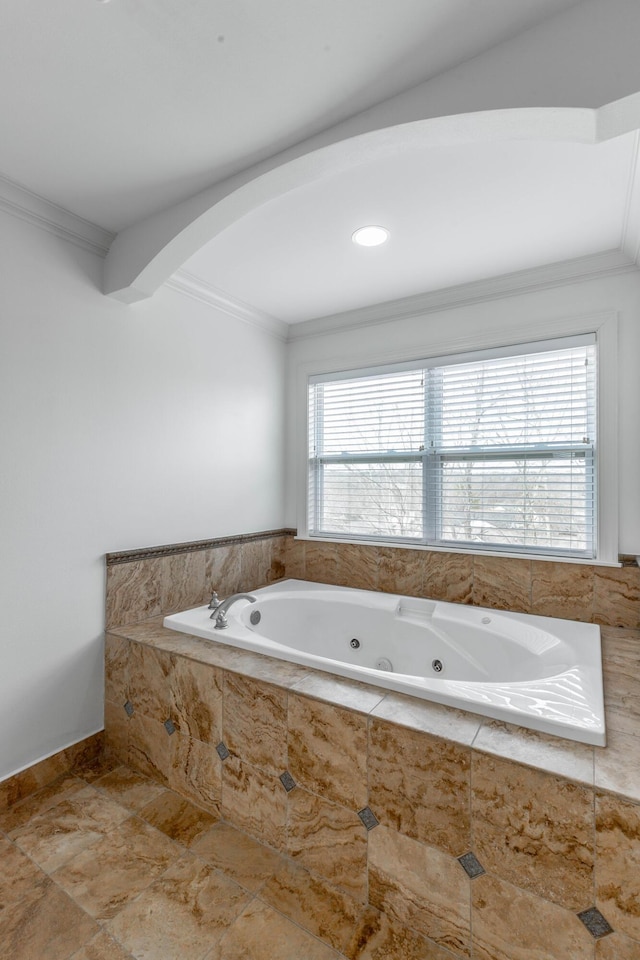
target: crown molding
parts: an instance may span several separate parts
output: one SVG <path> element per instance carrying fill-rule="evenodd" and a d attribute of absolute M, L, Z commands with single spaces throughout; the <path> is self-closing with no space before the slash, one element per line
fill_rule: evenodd
<path fill-rule="evenodd" d="M 78 216 L 7 178 L 0 175 L 0 209 L 51 234 L 104 258 L 114 238 L 114 234 Z"/>
<path fill-rule="evenodd" d="M 366 327 L 469 305 L 552 288 L 585 280 L 634 272 L 638 269 L 637 264 L 619 249 L 596 254 L 459 285 L 400 299 L 299 322 L 289 327 L 288 341 L 310 338 L 330 333 Z"/>
<path fill-rule="evenodd" d="M 234 318 L 262 329 L 278 339 L 284 341 L 288 339 L 289 324 L 250 305 L 232 296 L 184 270 L 179 270 L 163 285 L 215 308 Z"/>
<path fill-rule="evenodd" d="M 623 225 L 620 248 L 630 260 L 640 265 L 640 131 L 636 131 L 634 135 L 635 142 L 629 176 Z"/>

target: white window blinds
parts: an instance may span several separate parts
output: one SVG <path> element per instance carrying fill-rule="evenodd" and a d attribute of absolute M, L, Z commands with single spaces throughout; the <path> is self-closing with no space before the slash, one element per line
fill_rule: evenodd
<path fill-rule="evenodd" d="M 588 336 L 387 368 L 312 378 L 309 389 L 309 532 L 313 536 L 399 541 L 582 557 L 595 557 L 596 337 Z"/>

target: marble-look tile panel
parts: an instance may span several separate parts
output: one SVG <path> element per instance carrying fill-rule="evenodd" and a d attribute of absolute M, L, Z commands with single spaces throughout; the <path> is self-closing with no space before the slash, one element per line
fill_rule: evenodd
<path fill-rule="evenodd" d="M 129 624 L 155 616 L 162 612 L 162 593 L 167 558 L 153 558 L 143 560 L 107 565 L 106 603 L 106 627 Z"/>
<path fill-rule="evenodd" d="M 305 579 L 309 581 L 336 584 L 338 580 L 338 551 L 341 545 L 325 542 L 306 541 L 305 546 Z"/>
<path fill-rule="evenodd" d="M 254 893 L 275 873 L 282 861 L 282 857 L 272 850 L 226 822 L 220 821 L 193 841 L 191 848 L 193 852 L 246 889 Z"/>
<path fill-rule="evenodd" d="M 274 539 L 264 539 L 243 544 L 241 558 L 242 580 L 245 590 L 249 592 L 282 577 L 284 573 L 284 565 L 278 558 L 278 546 Z"/>
<path fill-rule="evenodd" d="M 470 931 L 469 880 L 457 860 L 438 850 L 420 843 L 380 824 L 369 835 L 369 901 L 375 907 L 460 957 L 470 957 Z"/>
<path fill-rule="evenodd" d="M 368 907 L 359 919 L 351 939 L 344 952 L 347 960 L 452 960 L 451 953 L 409 929 L 373 907 Z"/>
<path fill-rule="evenodd" d="M 201 960 L 224 934 L 250 900 L 250 895 L 231 880 L 221 875 L 192 855 L 186 854 L 145 890 L 106 925 L 109 932 L 135 956 L 151 960 Z"/>
<path fill-rule="evenodd" d="M 172 839 L 186 847 L 191 847 L 196 840 L 209 830 L 217 822 L 217 818 L 174 792 L 165 789 L 161 794 L 139 810 L 139 816 Z"/>
<path fill-rule="evenodd" d="M 367 842 L 366 831 L 356 812 L 352 811 L 333 802 L 314 795 L 299 787 L 290 794 L 288 812 L 288 840 L 287 849 L 290 856 L 309 870 L 323 877 L 336 887 L 364 903 L 367 896 Z"/>
<path fill-rule="evenodd" d="M 135 960 L 135 958 L 119 944 L 107 933 L 103 929 L 88 941 L 78 952 L 74 953 L 70 960 Z"/>
<path fill-rule="evenodd" d="M 112 759 L 115 764 L 127 764 L 129 759 L 129 717 L 125 711 L 123 703 L 114 703 L 105 699 L 104 717 L 105 729 L 104 747 L 106 756 Z"/>
<path fill-rule="evenodd" d="M 175 554 L 164 558 L 163 581 L 161 595 L 161 609 L 164 614 L 198 606 L 202 603 L 206 590 L 206 552 L 202 550 Z"/>
<path fill-rule="evenodd" d="M 472 745 L 483 719 L 468 712 L 412 697 L 394 693 L 387 693 L 384 698 L 371 712 L 373 716 L 410 729 L 446 739 L 458 744 Z"/>
<path fill-rule="evenodd" d="M 256 900 L 250 904 L 235 922 L 223 940 L 215 946 L 207 960 L 340 960 L 339 954 L 304 931 L 267 905 Z"/>
<path fill-rule="evenodd" d="M 2 866 L 0 873 L 0 912 L 10 904 L 25 901 L 39 887 L 45 886 L 49 882 L 45 873 L 24 853 L 13 843 L 4 837 L 0 836 L 0 862 Z"/>
<path fill-rule="evenodd" d="M 591 622 L 593 618 L 594 600 L 594 575 L 592 566 L 567 563 L 531 560 L 532 579 L 531 614 L 570 619 L 587 622 Z"/>
<path fill-rule="evenodd" d="M 483 875 L 472 883 L 473 938 L 474 960 L 592 960 L 594 952 L 593 939 L 576 915 L 548 901 L 526 892 L 493 876 Z"/>
<path fill-rule="evenodd" d="M 640 737 L 620 732 L 613 726 L 608 728 L 606 748 L 595 748 L 595 783 L 596 787 L 616 793 L 632 801 L 640 802 Z"/>
<path fill-rule="evenodd" d="M 473 572 L 474 556 L 469 554 L 458 554 L 433 551 L 424 554 L 424 573 L 423 588 L 424 596 L 433 599 L 459 603 L 471 604 L 473 600 Z"/>
<path fill-rule="evenodd" d="M 222 793 L 222 767 L 220 758 L 213 746 L 175 732 L 170 738 L 172 751 L 171 756 L 171 769 L 168 785 L 177 793 L 188 798 L 217 816 L 219 812 Z"/>
<path fill-rule="evenodd" d="M 285 537 L 284 557 L 285 571 L 284 576 L 290 579 L 294 579 L 305 580 L 305 542 L 301 540 L 297 540 L 293 537 Z"/>
<path fill-rule="evenodd" d="M 381 702 L 385 695 L 385 689 L 366 684 L 353 680 L 332 675 L 319 671 L 314 671 L 297 683 L 293 690 L 298 693 L 339 706 L 364 713 L 368 713 Z"/>
<path fill-rule="evenodd" d="M 337 584 L 355 589 L 378 590 L 378 548 L 370 546 L 357 544 L 338 544 L 337 549 Z"/>
<path fill-rule="evenodd" d="M 593 840 L 593 789 L 504 760 L 474 752 L 472 763 L 472 815 L 473 851 L 488 872 L 573 911 L 581 910 L 590 904 L 593 894 L 594 845 Z"/>
<path fill-rule="evenodd" d="M 125 701 L 129 699 L 128 682 L 128 659 L 131 645 L 129 641 L 115 634 L 107 633 L 105 637 L 105 656 L 104 660 L 105 672 L 105 698 L 116 703 Z"/>
<path fill-rule="evenodd" d="M 596 794 L 596 905 L 614 929 L 636 940 L 640 940 L 640 806 L 607 794 Z"/>
<path fill-rule="evenodd" d="M 286 793 L 277 777 L 258 768 L 245 763 L 234 757 L 229 757 L 222 765 L 222 803 L 221 810 L 223 817 L 235 826 L 247 831 L 250 835 L 284 852 L 286 845 L 286 820 L 287 806 Z"/>
<path fill-rule="evenodd" d="M 168 868 L 180 855 L 183 850 L 166 836 L 138 818 L 132 816 L 114 829 L 98 843 L 79 854 L 56 871 L 53 878 L 86 912 L 99 921 L 103 922 L 115 916 Z"/>
<path fill-rule="evenodd" d="M 0 911 L 0 948 L 3 957 L 12 960 L 66 960 L 99 930 L 97 924 L 71 899 L 51 881 L 47 880 L 27 891 L 23 899 L 3 905 Z"/>
<path fill-rule="evenodd" d="M 473 749 L 489 754 L 507 759 L 591 786 L 594 782 L 594 747 L 499 721 L 484 720 L 473 743 Z"/>
<path fill-rule="evenodd" d="M 473 603 L 478 606 L 510 611 L 528 613 L 531 608 L 531 562 L 525 559 L 484 556 L 475 556 L 473 572 Z"/>
<path fill-rule="evenodd" d="M 367 716 L 289 693 L 289 771 L 297 782 L 311 791 L 357 811 L 367 804 L 367 775 L 366 766 L 367 744 Z"/>
<path fill-rule="evenodd" d="M 44 812 L 61 801 L 85 789 L 86 785 L 84 781 L 70 773 L 59 778 L 51 784 L 44 787 L 17 804 L 0 813 L 0 831 L 7 833 L 24 824 L 32 818 Z"/>
<path fill-rule="evenodd" d="M 173 751 L 172 739 L 168 735 L 162 722 L 147 717 L 141 713 L 135 712 L 128 722 L 128 766 L 165 786 L 169 785 L 172 773 Z"/>
<path fill-rule="evenodd" d="M 3 810 L 25 798 L 44 786 L 52 782 L 69 771 L 68 751 L 61 751 L 50 757 L 37 763 L 0 783 L 0 810 Z"/>
<path fill-rule="evenodd" d="M 242 579 L 241 562 L 242 544 L 230 544 L 223 546 L 212 548 L 205 551 L 205 593 L 202 600 L 208 602 L 214 589 L 222 599 L 242 590 Z"/>
<path fill-rule="evenodd" d="M 379 821 L 406 835 L 429 844 L 457 857 L 468 851 L 471 845 L 469 812 L 471 749 L 372 717 L 369 732 L 369 803 Z"/>
<path fill-rule="evenodd" d="M 19 827 L 12 830 L 9 835 L 19 847 L 45 871 L 50 873 L 82 851 L 98 842 L 116 826 L 129 816 L 129 811 L 100 794 L 91 786 L 64 799 Z"/>
<path fill-rule="evenodd" d="M 423 597 L 424 564 L 424 555 L 422 551 L 395 548 L 381 547 L 378 550 L 378 589 L 383 592 L 397 594 L 404 596 Z"/>
<path fill-rule="evenodd" d="M 597 623 L 619 627 L 640 628 L 640 568 L 632 566 L 630 567 L 614 568 L 598 567 L 594 568 L 594 618 Z"/>
<path fill-rule="evenodd" d="M 164 788 L 156 782 L 122 765 L 93 782 L 93 787 L 114 801 L 134 812 L 138 811 L 164 792 Z"/>
<path fill-rule="evenodd" d="M 618 932 L 614 933 L 597 941 L 595 952 L 595 960 L 637 960 L 640 956 L 640 941 L 632 939 Z"/>
<path fill-rule="evenodd" d="M 337 950 L 342 951 L 351 938 L 356 922 L 362 911 L 362 904 L 338 890 L 322 878 L 289 861 L 284 861 L 280 868 L 258 893 L 260 899 L 276 909 L 292 921 Z"/>
<path fill-rule="evenodd" d="M 170 699 L 170 708 L 165 717 L 169 715 L 179 731 L 201 741 L 214 745 L 220 741 L 222 734 L 222 671 L 217 667 L 180 656 L 174 656 L 169 677 Z"/>
<path fill-rule="evenodd" d="M 128 697 L 137 713 L 141 713 L 149 718 L 164 722 L 170 714 L 171 706 L 171 699 L 169 678 L 172 671 L 174 656 L 156 648 L 141 643 L 130 643 L 128 662 Z"/>
<path fill-rule="evenodd" d="M 232 754 L 249 763 L 277 776 L 287 767 L 287 690 L 226 671 L 224 679 L 224 718 L 221 738 Z"/>
<path fill-rule="evenodd" d="M 640 631 L 615 629 L 603 627 L 601 633 L 605 703 L 608 730 L 614 729 L 627 734 L 640 737 Z"/>

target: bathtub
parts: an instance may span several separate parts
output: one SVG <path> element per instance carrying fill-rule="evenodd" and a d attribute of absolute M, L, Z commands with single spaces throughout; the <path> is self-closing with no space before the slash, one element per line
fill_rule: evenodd
<path fill-rule="evenodd" d="M 603 746 L 605 739 L 600 630 L 596 625 L 307 582 L 290 580 L 253 591 L 256 603 L 239 600 L 228 611 L 229 628 L 217 631 L 206 606 L 165 617 L 165 627 L 365 682 L 380 687 L 581 742 Z"/>

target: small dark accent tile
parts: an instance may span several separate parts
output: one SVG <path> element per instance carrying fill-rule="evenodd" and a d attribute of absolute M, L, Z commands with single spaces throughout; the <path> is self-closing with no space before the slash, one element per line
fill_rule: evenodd
<path fill-rule="evenodd" d="M 578 917 L 587 928 L 594 938 L 598 939 L 613 933 L 613 929 L 606 919 L 595 906 L 577 914 Z"/>
<path fill-rule="evenodd" d="M 471 879 L 475 878 L 485 873 L 485 870 L 477 858 L 474 853 L 470 852 L 457 858 L 459 862 L 467 874 Z"/>
<path fill-rule="evenodd" d="M 230 755 L 230 753 L 226 746 L 222 741 L 215 748 L 221 760 L 226 760 Z"/>
<path fill-rule="evenodd" d="M 380 823 L 368 806 L 359 811 L 358 811 L 358 815 L 366 829 L 370 831 Z"/>
<path fill-rule="evenodd" d="M 127 700 L 123 706 L 125 711 L 130 718 L 133 715 L 134 711 L 134 707 L 131 701 Z"/>
<path fill-rule="evenodd" d="M 284 788 L 287 793 L 291 792 L 296 786 L 296 782 L 292 776 L 288 771 L 284 771 L 279 778 Z"/>
<path fill-rule="evenodd" d="M 168 734 L 168 735 L 172 735 L 177 730 L 172 720 L 169 718 L 164 722 L 164 726 Z"/>

